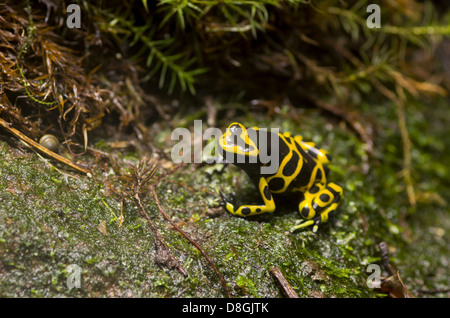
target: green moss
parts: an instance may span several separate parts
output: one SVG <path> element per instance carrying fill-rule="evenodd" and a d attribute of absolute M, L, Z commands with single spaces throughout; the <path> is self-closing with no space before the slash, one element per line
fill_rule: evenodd
<path fill-rule="evenodd" d="M 444 100 L 431 111 L 420 105 L 411 106 L 408 123 L 414 148 L 413 157 L 415 186 L 418 193 L 429 193 L 429 203 L 420 200 L 416 208 L 409 207 L 403 181 L 398 172 L 402 164 L 402 152 L 392 114 L 386 114 L 383 105 L 372 107 L 370 111 L 379 115 L 380 130 L 375 141 L 376 157 L 369 160 L 369 173 L 364 172 L 365 153 L 361 151 L 364 147 L 351 132 L 339 125 L 329 126 L 332 121 L 315 112 L 304 113 L 301 128 L 289 120 L 272 122 L 271 126 L 281 126 L 292 132 L 310 137 L 333 154 L 330 180 L 343 185 L 345 193 L 337 218 L 321 227 L 318 236 L 306 231 L 289 234 L 289 230 L 299 218 L 296 208 L 282 205 L 276 213 L 245 219 L 232 216 L 213 205 L 220 203 L 216 189 L 236 193 L 236 200 L 259 200 L 254 187 L 239 169 L 228 168 L 221 174 L 208 174 L 210 167 L 196 168 L 190 165 L 161 181 L 157 189 L 162 206 L 208 253 L 224 276 L 235 296 L 278 297 L 282 295 L 268 270 L 274 266 L 279 267 L 296 292 L 303 298 L 318 292 L 328 297 L 375 297 L 379 294 L 366 286 L 366 267 L 374 262 L 381 265 L 378 244 L 384 240 L 390 248 L 392 264 L 413 293 L 418 294 L 423 290 L 441 289 L 448 285 L 448 262 L 449 240 L 445 234 L 450 225 L 447 207 L 437 197 L 449 202 L 448 168 L 444 163 L 448 156 L 449 142 L 446 136 L 448 117 L 444 117 L 446 104 Z M 81 176 L 70 178 L 47 166 L 32 153 L 19 152 L 2 141 L 0 145 L 0 220 L 1 296 L 56 297 L 102 296 L 169 297 L 173 296 L 222 297 L 224 293 L 216 275 L 199 252 L 163 220 L 149 195 L 145 200 L 148 211 L 166 241 L 189 275 L 185 277 L 178 272 L 157 264 L 153 234 L 132 202 L 125 202 L 123 210 L 124 222 L 119 228 L 120 202 L 101 182 Z M 66 285 L 68 274 L 65 270 L 72 263 L 82 267 L 82 289 L 68 289 Z M 255 118 L 247 124 L 263 125 Z M 106 232 L 99 231 L 99 226 L 104 221 Z M 160 134 L 167 135 L 167 131 L 155 132 Z"/>

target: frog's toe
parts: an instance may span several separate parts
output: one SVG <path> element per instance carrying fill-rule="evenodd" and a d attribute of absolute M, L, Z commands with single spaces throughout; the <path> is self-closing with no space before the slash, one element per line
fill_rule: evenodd
<path fill-rule="evenodd" d="M 225 206 L 228 201 L 229 201 L 227 197 L 223 192 L 219 190 L 219 194 L 222 200 L 222 203 L 221 201 L 220 205 Z"/>
<path fill-rule="evenodd" d="M 233 195 L 228 196 L 226 195 L 221 191 L 219 191 L 220 196 L 222 200 L 222 205 L 225 206 L 230 203 L 233 204 L 235 204 L 235 200 Z"/>
<path fill-rule="evenodd" d="M 321 220 L 320 216 L 316 217 L 312 218 L 314 219 L 307 220 L 303 220 L 302 223 L 299 224 L 295 226 L 291 229 L 291 232 L 311 226 L 313 226 L 312 228 L 312 232 L 315 233 L 316 233 L 321 222 Z"/>
<path fill-rule="evenodd" d="M 227 197 L 222 191 L 219 191 L 222 201 L 220 205 L 224 207 L 227 211 L 234 214 L 235 210 L 234 205 L 235 207 L 235 201 L 233 196 L 230 197 L 232 198 Z"/>
<path fill-rule="evenodd" d="M 301 223 L 293 227 L 292 226 L 291 233 L 303 228 L 305 228 L 313 224 L 314 222 L 311 220 L 303 220 Z"/>

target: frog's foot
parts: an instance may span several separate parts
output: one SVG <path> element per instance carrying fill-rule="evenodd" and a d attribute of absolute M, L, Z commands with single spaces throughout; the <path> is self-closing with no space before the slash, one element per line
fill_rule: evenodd
<path fill-rule="evenodd" d="M 250 215 L 250 209 L 246 209 L 242 206 L 237 205 L 236 201 L 233 195 L 231 195 L 231 197 L 226 196 L 222 191 L 219 191 L 222 201 L 221 205 L 230 213 L 234 215 L 241 216 L 245 216 Z"/>
<path fill-rule="evenodd" d="M 230 199 L 224 194 L 220 191 L 220 195 L 222 199 L 222 206 L 230 213 L 234 215 L 243 217 L 248 216 L 262 214 L 260 213 L 273 212 L 275 209 L 274 204 L 258 205 L 237 205 L 233 197 Z"/>
<path fill-rule="evenodd" d="M 300 224 L 294 227 L 293 231 L 298 229 L 307 227 L 313 225 L 313 232 L 317 231 L 319 225 L 328 221 L 329 217 L 334 214 L 339 204 L 343 191 L 341 187 L 333 183 L 329 183 L 325 188 L 320 189 L 319 186 L 313 188 L 305 193 L 305 198 L 299 205 L 299 211 L 301 215 L 305 220 Z"/>
<path fill-rule="evenodd" d="M 255 205 L 236 205 L 234 199 L 230 200 L 221 192 L 219 192 L 223 202 L 223 205 L 227 211 L 234 215 L 245 217 L 245 216 L 249 216 L 256 215 L 264 213 L 270 213 L 275 211 L 275 203 L 271 193 L 270 192 L 267 182 L 265 178 L 260 178 L 258 186 L 261 196 L 265 204 Z"/>
<path fill-rule="evenodd" d="M 320 224 L 325 223 L 326 223 L 331 216 L 335 213 L 335 209 L 337 205 L 335 206 L 333 205 L 328 208 L 317 216 L 311 219 L 307 220 L 302 220 L 301 223 L 295 226 L 291 229 L 291 233 L 299 229 L 305 228 L 309 226 L 312 226 L 312 232 L 315 233 L 317 232 Z"/>
<path fill-rule="evenodd" d="M 234 213 L 230 211 L 234 211 L 235 201 L 234 197 L 235 196 L 231 195 L 231 198 L 227 197 L 222 191 L 219 191 L 220 196 L 222 200 L 221 204 L 220 205 L 224 207 L 229 212 L 234 214 Z"/>
<path fill-rule="evenodd" d="M 295 226 L 291 229 L 291 233 L 299 229 L 305 228 L 312 225 L 313 226 L 312 231 L 314 233 L 316 233 L 321 222 L 321 218 L 322 217 L 318 216 L 312 219 L 308 220 L 301 220 L 301 223 Z"/>

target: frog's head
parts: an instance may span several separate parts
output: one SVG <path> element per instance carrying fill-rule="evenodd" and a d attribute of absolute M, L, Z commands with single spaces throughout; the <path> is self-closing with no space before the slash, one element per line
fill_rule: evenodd
<path fill-rule="evenodd" d="M 223 151 L 223 155 L 227 162 L 234 163 L 237 162 L 230 162 L 231 157 L 234 160 L 241 158 L 241 159 L 251 158 L 256 159 L 259 154 L 259 150 L 255 141 L 256 137 L 255 130 L 247 130 L 241 123 L 235 122 L 230 124 L 225 133 L 220 137 L 218 142 L 219 146 Z"/>

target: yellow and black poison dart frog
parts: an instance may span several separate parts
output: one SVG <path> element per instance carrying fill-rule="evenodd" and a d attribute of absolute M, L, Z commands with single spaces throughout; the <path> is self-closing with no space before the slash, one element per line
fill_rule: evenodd
<path fill-rule="evenodd" d="M 293 230 L 313 225 L 312 231 L 316 232 L 320 224 L 328 221 L 329 217 L 334 214 L 339 204 L 343 191 L 339 185 L 331 182 L 327 182 L 328 168 L 331 159 L 326 150 L 316 148 L 315 144 L 311 142 L 304 142 L 301 136 L 293 136 L 289 133 L 276 133 L 254 127 L 247 129 L 241 123 L 235 122 L 230 125 L 218 141 L 219 150 L 223 157 L 225 163 L 232 163 L 246 172 L 257 188 L 265 204 L 245 205 L 236 205 L 228 199 L 224 194 L 220 193 L 226 210 L 236 216 L 248 216 L 275 211 L 275 203 L 272 194 L 291 192 L 298 193 L 298 210 L 304 220 L 293 228 Z M 275 170 L 270 173 L 262 173 L 261 168 L 268 166 L 267 161 L 262 160 L 262 152 L 270 154 L 271 159 L 277 159 L 278 165 Z M 271 153 L 271 147 L 275 148 L 275 152 Z"/>

